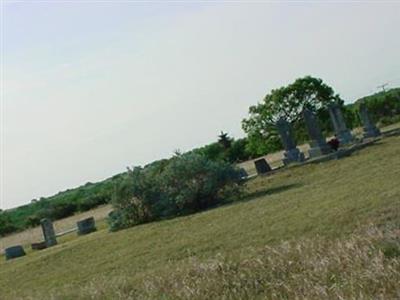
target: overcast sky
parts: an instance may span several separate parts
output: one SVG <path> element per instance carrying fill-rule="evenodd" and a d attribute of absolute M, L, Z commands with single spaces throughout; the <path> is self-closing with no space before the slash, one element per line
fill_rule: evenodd
<path fill-rule="evenodd" d="M 391 87 L 400 86 L 400 1 L 359 3 L 351 2 L 241 2 L 143 3 L 124 1 L 5 1 L 2 8 L 2 28 L 1 161 L 1 209 L 8 208 L 27 203 L 32 199 L 54 194 L 61 190 L 104 179 L 125 170 L 126 166 L 139 165 L 171 155 L 175 149 L 186 150 L 215 141 L 221 129 L 236 137 L 242 137 L 241 121 L 247 114 L 249 106 L 258 102 L 270 91 L 305 75 L 320 77 L 330 85 L 348 102 L 376 91 L 378 85 L 389 82 Z"/>

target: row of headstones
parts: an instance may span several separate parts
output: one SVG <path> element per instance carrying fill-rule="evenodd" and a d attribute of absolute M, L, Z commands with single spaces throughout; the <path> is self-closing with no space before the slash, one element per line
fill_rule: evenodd
<path fill-rule="evenodd" d="M 39 250 L 43 249 L 57 245 L 57 237 L 54 228 L 53 223 L 48 219 L 41 219 L 41 226 L 44 238 L 44 241 L 36 243 L 32 243 L 31 246 L 32 250 Z M 92 232 L 96 231 L 95 222 L 94 218 L 92 217 L 85 219 L 77 222 L 77 228 L 78 235 L 88 234 Z M 13 246 L 5 249 L 5 256 L 6 260 L 12 259 L 26 255 L 24 248 L 20 245 L 16 245 L 18 246 Z"/>
<path fill-rule="evenodd" d="M 311 141 L 310 142 L 309 157 L 312 158 L 331 153 L 332 149 L 327 143 L 325 138 L 322 133 L 315 115 L 312 111 L 306 108 L 302 112 L 306 127 Z M 291 162 L 302 162 L 306 159 L 304 155 L 298 148 L 295 140 L 293 137 L 292 129 L 290 125 L 285 119 L 281 118 L 276 124 L 276 126 L 285 150 L 284 154 L 283 163 L 286 165 Z M 339 105 L 333 104 L 328 107 L 330 117 L 338 140 L 343 144 L 347 144 L 355 140 L 345 123 L 343 115 Z M 380 131 L 370 119 L 369 114 L 365 105 L 360 105 L 359 113 L 363 126 L 364 136 L 365 138 L 376 137 L 380 135 Z M 259 159 L 254 162 L 258 174 L 264 174 L 270 172 L 271 168 L 265 159 Z"/>

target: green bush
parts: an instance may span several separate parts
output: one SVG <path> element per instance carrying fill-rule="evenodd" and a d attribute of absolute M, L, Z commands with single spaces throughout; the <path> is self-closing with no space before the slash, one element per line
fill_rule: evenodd
<path fill-rule="evenodd" d="M 113 203 L 115 209 L 109 220 L 111 231 L 163 218 L 188 214 L 206 209 L 234 199 L 240 195 L 240 171 L 228 163 L 220 161 L 213 161 L 202 155 L 191 153 L 176 156 L 168 161 L 154 163 L 145 167 L 136 167 L 129 171 L 123 181 L 116 186 Z"/>
<path fill-rule="evenodd" d="M 13 224 L 11 219 L 7 212 L 0 211 L 0 236 L 4 236 L 5 235 L 13 232 L 19 229 L 18 228 Z"/>
<path fill-rule="evenodd" d="M 47 215 L 44 217 L 47 217 L 53 220 L 55 220 L 71 216 L 72 215 L 77 211 L 77 206 L 74 202 L 71 202 L 67 203 L 55 203 L 51 205 L 47 212 Z"/>
<path fill-rule="evenodd" d="M 38 214 L 32 215 L 27 218 L 25 225 L 25 227 L 35 227 L 39 225 L 40 225 L 40 223 L 41 217 L 39 213 Z"/>
<path fill-rule="evenodd" d="M 380 127 L 382 127 L 390 125 L 395 123 L 400 122 L 400 115 L 395 115 L 397 116 L 389 117 L 383 117 L 377 122 L 377 126 Z"/>
<path fill-rule="evenodd" d="M 382 126 L 388 125 L 399 121 L 400 109 L 400 88 L 396 88 L 383 92 L 377 93 L 373 95 L 362 98 L 356 101 L 355 104 L 358 110 L 358 106 L 362 103 L 365 104 L 373 121 L 378 122 Z"/>
<path fill-rule="evenodd" d="M 86 198 L 84 198 L 78 201 L 77 208 L 78 211 L 82 212 L 87 211 L 96 207 L 100 205 L 108 203 L 109 198 L 105 195 L 99 194 L 95 194 L 97 195 L 90 196 Z"/>

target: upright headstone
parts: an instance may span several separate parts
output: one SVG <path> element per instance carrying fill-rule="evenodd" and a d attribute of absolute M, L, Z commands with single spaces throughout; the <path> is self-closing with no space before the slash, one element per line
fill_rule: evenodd
<path fill-rule="evenodd" d="M 371 120 L 367 109 L 365 105 L 361 104 L 359 108 L 359 113 L 361 120 L 363 124 L 364 137 L 367 138 L 372 137 L 376 137 L 381 135 L 380 131 Z"/>
<path fill-rule="evenodd" d="M 291 126 L 290 125 L 285 119 L 281 118 L 277 121 L 276 126 L 279 134 L 283 145 L 284 145 L 285 152 L 284 153 L 284 157 L 283 161 L 285 165 L 291 162 L 300 162 L 304 161 L 304 154 L 300 152 L 296 145 L 295 139 L 294 139 Z"/>
<path fill-rule="evenodd" d="M 56 245 L 57 243 L 56 237 L 54 229 L 52 222 L 48 219 L 45 218 L 40 221 L 45 241 L 47 247 L 50 247 Z"/>
<path fill-rule="evenodd" d="M 82 220 L 78 221 L 77 224 L 78 231 L 78 235 L 82 235 L 90 233 L 96 231 L 95 222 L 94 218 L 92 217 Z"/>
<path fill-rule="evenodd" d="M 5 249 L 5 256 L 6 260 L 7 260 L 19 257 L 26 255 L 26 254 L 22 246 L 20 245 L 16 246 L 13 246 Z"/>
<path fill-rule="evenodd" d="M 310 139 L 310 145 L 309 154 L 310 158 L 319 156 L 330 153 L 331 149 L 326 142 L 326 140 L 322 134 L 317 120 L 315 116 L 311 110 L 305 108 L 303 111 L 303 115 L 306 126 Z"/>
<path fill-rule="evenodd" d="M 272 170 L 268 163 L 267 162 L 264 158 L 256 160 L 254 162 L 256 168 L 257 174 L 265 174 L 271 171 Z"/>
<path fill-rule="evenodd" d="M 341 143 L 346 144 L 347 144 L 353 141 L 354 139 L 352 135 L 346 125 L 345 122 L 342 112 L 339 105 L 335 103 L 334 103 L 328 106 L 328 108 L 329 114 L 337 137 Z"/>

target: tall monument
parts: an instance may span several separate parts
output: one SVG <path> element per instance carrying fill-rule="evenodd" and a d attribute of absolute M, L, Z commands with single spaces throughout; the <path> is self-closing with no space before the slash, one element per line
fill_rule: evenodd
<path fill-rule="evenodd" d="M 294 140 L 292 129 L 290 125 L 285 119 L 281 118 L 277 121 L 276 126 L 279 134 L 283 145 L 285 150 L 284 154 L 284 158 L 283 161 L 285 165 L 291 162 L 300 162 L 304 161 L 304 154 L 300 152 L 296 145 L 295 138 Z"/>
<path fill-rule="evenodd" d="M 346 125 L 344 119 L 342 112 L 339 105 L 336 103 L 334 103 L 328 106 L 328 108 L 329 114 L 337 137 L 341 143 L 346 144 L 347 144 L 353 141 L 354 139 Z"/>
<path fill-rule="evenodd" d="M 303 115 L 306 126 L 310 139 L 310 145 L 309 154 L 310 158 L 319 156 L 330 153 L 331 149 L 327 143 L 322 133 L 317 120 L 313 112 L 306 107 L 303 111 Z"/>
<path fill-rule="evenodd" d="M 366 104 L 361 104 L 359 108 L 359 115 L 363 125 L 364 137 L 367 138 L 372 137 L 376 137 L 381 135 L 380 131 L 371 120 L 366 106 L 364 105 Z"/>

